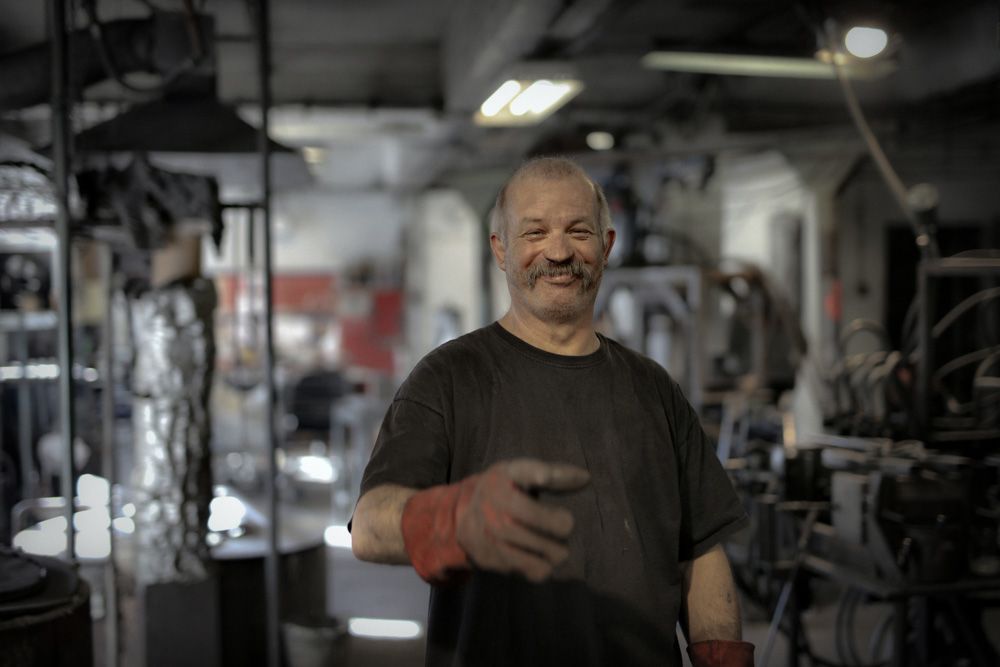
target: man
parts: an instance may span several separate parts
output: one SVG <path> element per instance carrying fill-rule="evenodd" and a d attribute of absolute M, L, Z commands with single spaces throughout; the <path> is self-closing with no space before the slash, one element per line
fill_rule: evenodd
<path fill-rule="evenodd" d="M 662 367 L 594 332 L 592 308 L 615 236 L 604 195 L 576 164 L 560 158 L 539 158 L 523 164 L 500 191 L 491 219 L 491 246 L 499 268 L 505 272 L 511 297 L 510 309 L 498 322 L 445 344 L 425 357 L 401 386 L 387 414 L 362 483 L 362 493 L 353 518 L 353 550 L 360 559 L 388 563 L 410 563 L 432 586 L 426 662 L 433 665 L 680 665 L 675 628 L 680 619 L 694 665 L 752 665 L 753 646 L 741 641 L 738 598 L 720 541 L 745 524 L 746 517 L 694 413 Z"/>

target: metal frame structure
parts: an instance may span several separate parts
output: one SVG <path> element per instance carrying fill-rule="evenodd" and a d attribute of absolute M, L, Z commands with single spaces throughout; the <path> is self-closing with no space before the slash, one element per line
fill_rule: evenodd
<path fill-rule="evenodd" d="M 935 365 L 933 326 L 937 303 L 936 296 L 932 287 L 935 280 L 945 277 L 1000 277 L 1000 259 L 985 257 L 950 257 L 946 258 L 924 258 L 918 266 L 917 296 L 919 305 L 918 326 L 919 371 L 917 389 L 917 413 L 921 435 L 929 445 L 989 438 L 1000 438 L 1000 430 L 946 432 L 934 430 L 931 410 L 933 389 L 931 380 Z"/>
<path fill-rule="evenodd" d="M 893 612 L 893 651 L 888 667 L 901 667 L 930 664 L 927 647 L 931 629 L 928 605 L 932 600 L 943 604 L 972 654 L 975 666 L 982 667 L 992 664 L 988 646 L 983 644 L 978 634 L 966 626 L 963 604 L 966 598 L 991 594 L 1000 590 L 1000 578 L 971 578 L 951 583 L 929 584 L 894 584 L 883 581 L 807 551 L 802 556 L 804 569 L 815 575 L 840 584 L 862 590 L 866 594 L 891 605 Z M 804 636 L 800 619 L 795 618 L 792 624 L 789 640 L 790 646 L 798 646 Z M 788 667 L 799 667 L 799 651 L 789 651 Z M 816 656 L 810 655 L 812 662 L 817 662 Z M 912 636 L 914 645 L 909 644 Z"/>
<path fill-rule="evenodd" d="M 663 307 L 674 321 L 681 325 L 686 339 L 686 374 L 684 386 L 686 396 L 696 410 L 700 410 L 703 398 L 702 349 L 697 332 L 697 318 L 701 303 L 701 271 L 699 267 L 687 266 L 663 266 L 661 267 L 617 268 L 606 272 L 595 305 L 595 317 L 599 317 L 607 311 L 611 297 L 618 288 L 630 289 L 640 307 L 636 308 L 635 317 L 632 328 L 635 334 L 622 342 L 636 350 L 645 353 L 647 335 L 645 318 L 647 305 L 658 305 Z"/>
<path fill-rule="evenodd" d="M 73 139 L 70 124 L 71 95 L 69 71 L 67 22 L 69 18 L 66 0 L 49 0 L 49 31 L 51 39 L 51 65 L 52 153 L 54 168 L 54 186 L 57 209 L 55 225 L 58 240 L 54 264 L 59 298 L 57 323 L 59 339 L 61 441 L 63 446 L 63 463 L 61 484 L 67 527 L 67 559 L 75 564 L 75 537 L 73 529 L 75 474 L 73 443 L 75 436 L 74 415 L 71 264 L 72 225 L 69 194 Z M 276 428 L 274 366 L 271 222 L 271 149 L 268 126 L 271 103 L 269 0 L 254 0 L 248 3 L 253 15 L 258 61 L 261 119 L 258 137 L 261 191 L 260 202 L 255 207 L 261 209 L 263 228 L 263 265 L 265 338 L 264 353 L 268 409 L 266 419 L 269 438 L 267 489 L 268 520 L 265 578 L 268 648 L 267 664 L 272 667 L 281 666 L 281 642 L 279 608 L 280 556 L 278 546 L 280 527 L 276 489 L 278 436 Z M 107 433 L 104 442 L 106 460 L 104 466 L 110 483 L 115 477 L 113 458 L 113 433 Z M 102 411 L 105 420 L 113 419 L 114 410 L 112 392 L 108 390 Z M 111 382 L 110 345 L 106 345 L 107 355 L 102 365 L 107 382 Z M 117 656 L 117 633 L 111 632 L 108 639 L 111 655 Z M 111 266 L 109 258 L 107 269 L 109 286 Z M 116 604 L 108 612 L 117 615 Z M 105 324 L 110 324 L 110 315 L 106 315 Z"/>
<path fill-rule="evenodd" d="M 49 18 L 51 38 L 52 130 L 52 148 L 54 167 L 54 186 L 57 209 L 55 224 L 58 239 L 55 264 L 59 298 L 58 309 L 58 346 L 60 371 L 59 384 L 61 425 L 60 434 L 63 447 L 63 462 L 61 478 L 61 490 L 66 502 L 66 553 L 68 561 L 75 563 L 75 538 L 73 526 L 73 505 L 75 474 L 73 443 L 75 435 L 74 415 L 72 313 L 71 262 L 72 224 L 69 200 L 69 176 L 71 168 L 70 97 L 66 0 L 51 0 Z"/>
<path fill-rule="evenodd" d="M 277 494 L 277 476 L 279 471 L 277 461 L 278 437 L 276 428 L 274 362 L 271 208 L 271 146 L 269 136 L 269 116 L 272 100 L 270 83 L 271 67 L 270 21 L 269 0 L 257 0 L 253 3 L 255 35 L 257 54 L 260 115 L 258 146 L 260 161 L 260 204 L 263 229 L 262 256 L 263 254 L 264 357 L 266 382 L 266 424 L 268 436 L 268 474 L 266 478 L 267 512 L 268 519 L 267 536 L 268 549 L 265 560 L 266 623 L 268 638 L 268 667 L 281 667 L 280 588 L 280 521 Z"/>

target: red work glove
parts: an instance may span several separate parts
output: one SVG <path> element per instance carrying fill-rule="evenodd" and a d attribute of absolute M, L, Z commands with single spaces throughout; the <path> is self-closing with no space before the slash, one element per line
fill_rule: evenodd
<path fill-rule="evenodd" d="M 697 642 L 688 645 L 687 652 L 693 667 L 754 667 L 754 644 L 744 641 L 722 640 L 709 640 Z"/>
<path fill-rule="evenodd" d="M 516 459 L 495 464 L 482 473 L 474 475 L 454 484 L 432 487 L 414 494 L 404 507 L 401 524 L 405 548 L 417 573 L 429 583 L 446 583 L 457 573 L 473 566 L 497 572 L 516 572 L 533 581 L 544 581 L 569 555 L 566 541 L 572 530 L 573 519 L 569 511 L 536 501 L 526 491 L 538 490 L 571 491 L 588 484 L 590 476 L 586 470 L 569 464 L 553 464 L 531 459 Z"/>

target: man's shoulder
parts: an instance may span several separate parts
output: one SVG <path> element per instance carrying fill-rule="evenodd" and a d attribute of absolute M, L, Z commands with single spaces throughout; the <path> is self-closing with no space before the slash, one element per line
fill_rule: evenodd
<path fill-rule="evenodd" d="M 429 352 L 417 362 L 410 374 L 411 378 L 417 377 L 421 378 L 451 376 L 457 371 L 474 370 L 490 363 L 492 356 L 491 350 L 493 345 L 488 325 L 472 331 L 442 344 Z"/>
<path fill-rule="evenodd" d="M 610 357 L 618 363 L 625 364 L 634 369 L 654 374 L 665 379 L 670 379 L 668 371 L 656 361 L 646 355 L 626 346 L 611 338 L 602 335 L 603 340 L 607 343 Z"/>
<path fill-rule="evenodd" d="M 670 373 L 657 361 L 642 353 L 626 346 L 610 338 L 604 337 L 608 345 L 609 357 L 621 372 L 627 373 L 649 396 L 659 396 L 660 400 L 672 402 L 676 401 L 679 396 L 684 396 L 680 386 Z"/>
<path fill-rule="evenodd" d="M 443 343 L 425 355 L 421 362 L 438 363 L 451 363 L 464 358 L 481 358 L 492 346 L 492 335 L 489 325 L 474 330 Z"/>

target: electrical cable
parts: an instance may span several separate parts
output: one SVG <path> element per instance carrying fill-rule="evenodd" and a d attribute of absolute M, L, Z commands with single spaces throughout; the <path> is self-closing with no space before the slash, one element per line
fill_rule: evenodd
<path fill-rule="evenodd" d="M 973 351 L 950 360 L 937 369 L 932 376 L 932 387 L 944 396 L 946 406 L 952 414 L 965 414 L 974 409 L 974 402 L 963 403 L 945 386 L 944 377 L 966 366 L 989 358 L 1000 351 L 1000 346 L 993 346 Z"/>
<path fill-rule="evenodd" d="M 859 589 L 853 589 L 855 591 L 845 624 L 846 636 L 849 654 L 854 665 L 864 666 L 867 667 L 861 658 L 858 650 L 856 638 L 853 630 L 855 626 L 855 622 L 858 608 L 864 600 L 864 592 Z"/>
<path fill-rule="evenodd" d="M 976 369 L 973 379 L 973 409 L 978 413 L 980 424 L 992 422 L 996 416 L 991 413 L 987 413 L 991 418 L 985 419 L 982 414 L 986 405 L 991 400 L 995 403 L 1000 396 L 1000 390 L 989 395 L 987 400 L 981 400 L 976 395 L 976 388 L 981 384 L 984 377 L 986 377 L 986 371 L 1000 361 L 1000 350 L 991 354 L 980 363 Z M 996 376 L 989 376 L 991 380 L 996 380 Z"/>
<path fill-rule="evenodd" d="M 987 301 L 1000 297 L 1000 287 L 994 287 L 981 290 L 966 298 L 944 315 L 932 329 L 932 336 L 937 339 L 962 315 L 967 311 L 975 306 Z"/>
<path fill-rule="evenodd" d="M 926 257 L 938 257 L 939 252 L 933 231 L 927 228 L 909 203 L 907 190 L 889 160 L 871 129 L 849 82 L 838 60 L 844 54 L 836 45 L 837 41 L 834 37 L 834 21 L 827 19 L 820 34 L 830 55 L 831 65 L 842 90 L 848 110 L 855 125 L 861 135 L 880 174 L 913 230 L 922 255 Z"/>
<path fill-rule="evenodd" d="M 918 322 L 919 304 L 916 295 L 911 301 L 905 314 L 901 330 L 901 351 L 909 358 L 911 354 L 919 353 L 918 346 L 919 342 L 916 336 L 916 331 Z"/>
<path fill-rule="evenodd" d="M 943 364 L 937 369 L 932 377 L 932 381 L 936 383 L 949 374 L 965 366 L 982 360 L 997 352 L 1000 352 L 1000 345 L 976 350 L 954 358 Z"/>
<path fill-rule="evenodd" d="M 881 400 L 880 408 L 881 410 L 880 421 L 882 428 L 888 430 L 890 426 L 888 419 L 892 405 L 888 391 L 889 384 L 893 375 L 903 361 L 902 353 L 897 350 L 892 350 L 882 363 L 873 368 L 869 376 L 869 381 L 875 393 Z"/>
<path fill-rule="evenodd" d="M 877 388 L 871 379 L 872 373 L 883 363 L 887 360 L 889 353 L 882 350 L 878 350 L 867 355 L 863 363 L 856 372 L 855 376 L 863 401 L 867 414 L 874 420 L 876 417 L 875 405 L 876 399 L 875 393 Z"/>
<path fill-rule="evenodd" d="M 861 318 L 856 318 L 845 327 L 840 336 L 839 343 L 841 352 L 843 355 L 846 351 L 847 342 L 855 335 L 860 332 L 866 331 L 878 337 L 885 349 L 891 349 L 891 342 L 888 334 L 883 325 L 873 320 Z"/>

